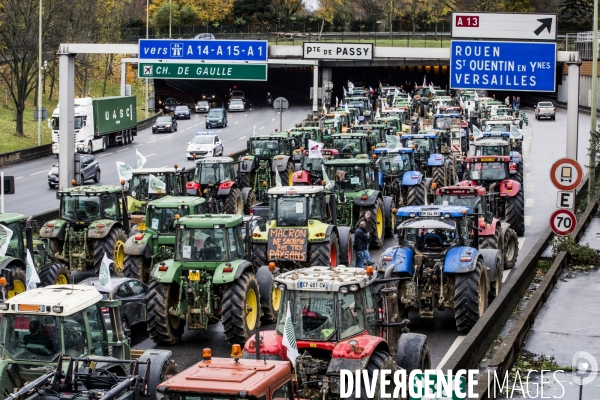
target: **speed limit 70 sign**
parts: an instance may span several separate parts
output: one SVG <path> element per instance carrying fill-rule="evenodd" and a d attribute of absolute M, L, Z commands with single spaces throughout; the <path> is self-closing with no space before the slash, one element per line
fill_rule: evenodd
<path fill-rule="evenodd" d="M 566 236 L 573 232 L 576 226 L 576 216 L 570 211 L 566 209 L 562 209 L 554 211 L 550 218 L 550 224 L 551 228 L 555 234 L 562 236 Z"/>

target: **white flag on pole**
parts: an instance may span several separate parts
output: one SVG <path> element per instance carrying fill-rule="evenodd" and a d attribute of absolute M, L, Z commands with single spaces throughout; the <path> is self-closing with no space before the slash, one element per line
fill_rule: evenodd
<path fill-rule="evenodd" d="M 281 187 L 283 186 L 282 183 L 280 175 L 277 171 L 275 174 L 276 187 Z"/>
<path fill-rule="evenodd" d="M 322 158 L 321 149 L 322 149 L 324 145 L 323 144 L 309 139 L 308 142 L 309 153 L 308 154 L 309 158 Z"/>
<path fill-rule="evenodd" d="M 256 136 L 256 125 L 254 124 L 253 128 L 253 132 L 252 136 Z"/>
<path fill-rule="evenodd" d="M 26 290 L 35 289 L 40 282 L 41 282 L 36 269 L 32 256 L 28 248 L 27 250 L 26 277 Z"/>
<path fill-rule="evenodd" d="M 1 224 L 0 225 L 1 229 L 0 230 L 0 257 L 4 257 L 5 256 L 9 246 L 10 241 L 11 237 L 12 239 L 13 231 L 6 226 Z"/>
<path fill-rule="evenodd" d="M 161 193 L 165 191 L 166 190 L 166 186 L 165 182 L 164 182 L 154 175 L 153 174 L 149 174 L 148 193 L 151 194 L 157 194 L 160 189 Z"/>
<path fill-rule="evenodd" d="M 348 112 L 348 103 L 345 103 L 345 111 Z"/>
<path fill-rule="evenodd" d="M 423 85 L 422 84 L 423 87 L 427 86 L 426 79 L 426 75 L 424 76 Z"/>
<path fill-rule="evenodd" d="M 375 117 L 375 119 L 379 119 L 380 117 L 380 113 L 379 108 L 376 112 Z"/>
<path fill-rule="evenodd" d="M 117 161 L 116 164 L 119 177 L 119 180 L 123 180 L 127 181 L 131 180 L 132 176 L 133 176 L 132 169 L 132 168 L 123 162 Z"/>
<path fill-rule="evenodd" d="M 334 120 L 334 128 L 337 128 L 339 120 L 339 114 L 337 113 L 335 113 Z"/>
<path fill-rule="evenodd" d="M 113 260 L 109 259 L 105 253 L 101 263 L 99 274 L 99 283 L 108 290 L 112 292 L 112 285 L 110 271 L 110 266 L 113 262 Z"/>
<path fill-rule="evenodd" d="M 143 167 L 146 162 L 146 157 L 139 153 L 140 152 L 136 149 L 137 168 L 139 169 L 143 168 Z"/>
<path fill-rule="evenodd" d="M 290 302 L 288 301 L 286 314 L 286 318 L 284 328 L 284 332 L 282 340 L 282 344 L 287 350 L 287 356 L 295 369 L 296 363 L 296 359 L 299 354 L 296 342 L 295 335 L 294 327 L 292 321 L 290 306 Z"/>

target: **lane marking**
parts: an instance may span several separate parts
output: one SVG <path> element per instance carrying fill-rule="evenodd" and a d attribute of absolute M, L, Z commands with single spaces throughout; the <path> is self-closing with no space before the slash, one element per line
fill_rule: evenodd
<path fill-rule="evenodd" d="M 156 155 L 156 153 L 152 153 L 152 154 L 145 156 L 146 158 Z"/>
<path fill-rule="evenodd" d="M 527 173 L 527 178 L 529 179 L 533 177 L 533 173 L 529 172 L 531 173 Z"/>
<path fill-rule="evenodd" d="M 530 168 L 531 166 L 531 164 L 527 163 L 526 162 L 525 167 Z"/>
<path fill-rule="evenodd" d="M 528 198 L 525 203 L 525 207 L 533 207 L 534 205 L 534 198 Z"/>
<path fill-rule="evenodd" d="M 466 336 L 467 335 L 462 335 L 457 337 L 452 345 L 448 350 L 444 356 L 443 358 L 435 369 L 439 370 L 451 356 L 456 349 L 464 340 Z"/>
<path fill-rule="evenodd" d="M 247 137 L 245 136 L 240 137 L 238 140 L 242 140 Z"/>
<path fill-rule="evenodd" d="M 139 144 L 135 146 L 133 146 L 134 148 L 139 147 L 145 145 L 143 144 Z"/>
<path fill-rule="evenodd" d="M 528 185 L 526 185 L 527 191 L 528 192 L 533 192 L 534 190 L 534 185 L 532 184 Z"/>
<path fill-rule="evenodd" d="M 109 153 L 108 153 L 101 155 L 98 156 L 99 158 L 107 156 L 113 154 L 113 152 Z"/>
<path fill-rule="evenodd" d="M 236 124 L 240 121 L 237 121 L 233 124 Z"/>
<path fill-rule="evenodd" d="M 245 114 L 244 117 L 245 117 L 249 114 Z"/>
<path fill-rule="evenodd" d="M 532 216 L 525 216 L 524 218 L 524 222 L 525 226 L 530 226 L 531 224 Z"/>
<path fill-rule="evenodd" d="M 276 119 L 274 118 L 270 121 L 274 121 Z"/>
<path fill-rule="evenodd" d="M 146 143 L 152 143 L 157 141 L 157 139 L 153 140 Z"/>
<path fill-rule="evenodd" d="M 258 129 L 263 129 L 265 127 L 263 126 Z"/>
<path fill-rule="evenodd" d="M 24 178 L 22 177 L 18 177 L 16 178 L 14 179 L 16 180 Z"/>
<path fill-rule="evenodd" d="M 216 133 L 220 133 L 222 130 L 223 129 L 216 131 Z"/>
<path fill-rule="evenodd" d="M 30 174 L 30 176 L 31 176 L 47 172 L 50 170 L 45 170 L 43 171 L 42 171 Z"/>
<path fill-rule="evenodd" d="M 122 149 L 120 150 L 115 151 L 118 152 L 116 153 L 120 152 L 128 150 L 129 149 Z"/>

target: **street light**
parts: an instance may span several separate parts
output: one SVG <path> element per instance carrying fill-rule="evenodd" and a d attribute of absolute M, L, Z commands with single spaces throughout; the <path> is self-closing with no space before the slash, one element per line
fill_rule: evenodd
<path fill-rule="evenodd" d="M 148 99 L 149 93 L 148 82 L 148 78 L 146 78 L 145 81 L 145 119 L 148 119 Z M 146 21 L 146 39 L 150 38 L 149 37 L 149 0 L 147 0 Z"/>
<path fill-rule="evenodd" d="M 169 38 L 171 38 L 171 34 L 172 18 L 172 2 L 173 1 L 169 0 Z"/>
<path fill-rule="evenodd" d="M 37 115 L 38 123 L 38 146 L 42 146 L 42 0 L 39 0 L 39 31 L 38 62 L 38 111 Z"/>

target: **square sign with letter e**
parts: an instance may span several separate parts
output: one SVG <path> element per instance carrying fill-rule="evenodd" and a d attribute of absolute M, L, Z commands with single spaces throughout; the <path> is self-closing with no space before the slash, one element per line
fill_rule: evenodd
<path fill-rule="evenodd" d="M 557 194 L 557 205 L 556 203 L 557 208 L 564 209 L 574 209 L 575 205 L 575 191 L 558 191 Z"/>

